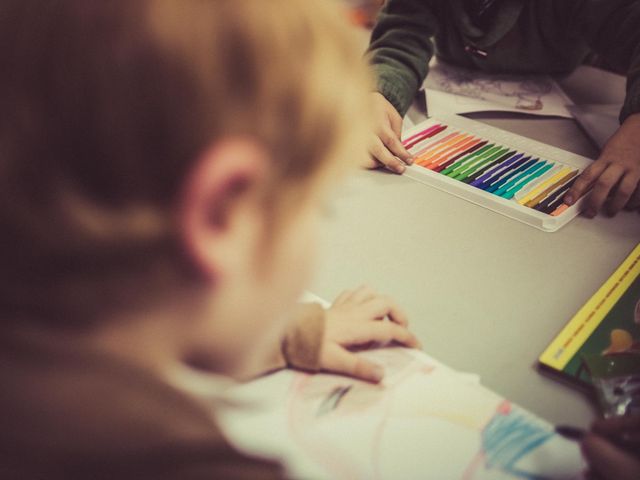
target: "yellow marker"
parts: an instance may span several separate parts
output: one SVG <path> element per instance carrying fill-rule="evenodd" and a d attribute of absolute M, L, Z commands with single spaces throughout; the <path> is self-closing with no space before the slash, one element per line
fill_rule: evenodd
<path fill-rule="evenodd" d="M 531 200 L 540 194 L 544 190 L 557 182 L 565 176 L 571 171 L 569 167 L 566 167 L 533 189 L 526 195 L 517 202 L 524 205 Z"/>
<path fill-rule="evenodd" d="M 525 206 L 532 208 L 539 204 L 540 202 L 559 187 L 569 181 L 578 174 L 578 170 L 574 170 L 563 177 L 558 181 L 545 190 L 540 194 L 530 201 L 526 202 Z"/>

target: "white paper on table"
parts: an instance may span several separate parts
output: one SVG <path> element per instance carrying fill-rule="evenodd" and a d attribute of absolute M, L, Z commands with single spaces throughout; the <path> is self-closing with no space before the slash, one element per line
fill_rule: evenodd
<path fill-rule="evenodd" d="M 385 367 L 385 379 L 379 386 L 338 375 L 314 374 L 285 370 L 240 386 L 232 394 L 246 400 L 217 410 L 217 419 L 229 439 L 237 448 L 250 454 L 280 459 L 292 478 L 337 479 L 410 479 L 465 480 L 542 478 L 555 479 L 581 479 L 585 466 L 577 444 L 557 436 L 550 424 L 536 417 L 482 386 L 477 376 L 457 372 L 420 351 L 396 347 L 359 352 L 359 354 Z M 320 300 L 315 296 L 305 295 L 305 301 Z"/>
<path fill-rule="evenodd" d="M 565 117 L 572 118 L 572 114 L 566 106 L 574 104 L 550 76 L 525 76 L 494 74 L 453 66 L 434 59 L 430 64 L 429 73 L 423 85 L 426 91 L 429 115 L 437 115 L 441 113 L 453 113 L 460 114 L 478 112 L 512 112 L 524 114 Z"/>
<path fill-rule="evenodd" d="M 575 119 L 582 127 L 587 134 L 601 150 L 612 135 L 616 132 L 620 125 L 618 116 L 623 105 L 615 104 L 586 104 L 584 105 L 576 105 L 569 108 Z"/>

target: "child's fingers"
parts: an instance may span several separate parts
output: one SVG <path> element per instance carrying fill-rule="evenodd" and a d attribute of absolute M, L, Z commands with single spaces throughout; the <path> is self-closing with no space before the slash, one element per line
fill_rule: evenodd
<path fill-rule="evenodd" d="M 380 295 L 376 291 L 371 288 L 364 285 L 357 288 L 353 293 L 349 300 L 350 303 L 358 304 L 358 305 L 366 302 Z"/>
<path fill-rule="evenodd" d="M 592 425 L 592 430 L 597 433 L 605 436 L 614 435 L 618 435 L 627 432 L 636 432 L 640 433 L 640 415 L 633 416 L 618 417 L 607 419 L 597 419 Z"/>
<path fill-rule="evenodd" d="M 401 174 L 405 171 L 405 164 L 398 158 L 390 152 L 379 137 L 376 137 L 374 145 L 371 147 L 370 152 L 374 159 L 376 160 L 386 168 L 391 171 L 396 173 Z"/>
<path fill-rule="evenodd" d="M 569 205 L 572 205 L 587 192 L 592 185 L 604 171 L 610 163 L 604 160 L 597 160 L 584 170 L 577 179 L 574 184 L 564 196 L 563 201 Z"/>
<path fill-rule="evenodd" d="M 379 295 L 365 303 L 363 306 L 366 318 L 381 319 L 388 317 L 393 322 L 402 326 L 407 327 L 409 322 L 407 316 L 401 308 L 396 303 L 392 298 L 385 295 Z"/>
<path fill-rule="evenodd" d="M 323 356 L 322 363 L 322 367 L 324 370 L 349 376 L 359 379 L 375 383 L 380 382 L 384 376 L 384 369 L 368 360 L 337 345 L 331 345 L 327 350 Z"/>
<path fill-rule="evenodd" d="M 593 217 L 601 210 L 609 195 L 611 190 L 619 181 L 624 172 L 623 168 L 617 165 L 611 164 L 600 176 L 596 182 L 590 195 L 586 202 L 584 211 L 584 215 L 588 217 Z"/>
<path fill-rule="evenodd" d="M 380 135 L 380 139 L 390 152 L 404 162 L 408 164 L 412 163 L 412 156 L 406 149 L 401 142 L 399 134 L 395 132 L 392 128 L 384 129 Z"/>
<path fill-rule="evenodd" d="M 627 172 L 623 177 L 616 189 L 613 198 L 608 202 L 607 209 L 608 214 L 612 216 L 616 214 L 625 207 L 630 200 L 636 189 L 640 180 L 640 174 L 633 172 Z"/>
<path fill-rule="evenodd" d="M 582 449 L 584 454 L 592 469 L 598 472 L 603 478 L 613 480 L 637 480 L 640 476 L 640 461 L 629 454 L 619 449 L 604 439 L 596 435 L 589 435 L 582 441 Z"/>
<path fill-rule="evenodd" d="M 349 334 L 342 343 L 344 345 L 361 345 L 373 342 L 381 344 L 387 344 L 391 342 L 396 342 L 402 345 L 412 348 L 416 348 L 420 346 L 418 339 L 405 327 L 392 322 L 371 322 L 354 324 Z"/>
<path fill-rule="evenodd" d="M 640 183 L 632 195 L 630 199 L 627 203 L 625 207 L 628 210 L 636 210 L 640 208 Z"/>
<path fill-rule="evenodd" d="M 333 300 L 332 306 L 339 306 L 343 304 L 347 303 L 352 296 L 354 292 L 353 290 L 345 290 L 339 294 L 334 301 Z"/>

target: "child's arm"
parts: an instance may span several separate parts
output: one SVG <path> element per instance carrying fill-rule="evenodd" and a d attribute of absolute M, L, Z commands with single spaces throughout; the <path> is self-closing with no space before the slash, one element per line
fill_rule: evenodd
<path fill-rule="evenodd" d="M 377 92 L 371 97 L 378 111 L 376 120 L 377 126 L 370 150 L 372 167 L 382 165 L 395 172 L 403 173 L 405 163 L 410 163 L 411 156 L 404 148 L 400 142 L 402 119 L 412 102 L 428 71 L 428 64 L 435 50 L 431 38 L 437 31 L 436 1 L 424 0 L 388 0 L 380 14 L 373 30 L 368 56 L 377 78 Z"/>
<path fill-rule="evenodd" d="M 604 480 L 636 480 L 640 478 L 640 416 L 634 416 L 595 421 L 591 432 L 582 442 L 582 450 L 593 471 L 597 474 L 597 478 Z M 624 445 L 624 449 L 619 445 L 622 441 Z"/>
<path fill-rule="evenodd" d="M 605 205 L 607 213 L 614 215 L 623 208 L 634 209 L 640 208 L 640 20 L 640 1 L 613 0 L 605 1 L 590 0 L 592 1 L 576 1 L 576 10 L 573 16 L 576 22 L 575 29 L 584 36 L 593 50 L 604 57 L 612 64 L 628 72 L 627 89 L 627 96 L 620 116 L 621 126 L 617 133 L 610 139 L 599 157 L 579 178 L 565 197 L 566 203 L 572 204 L 590 188 L 594 188 L 585 203 L 584 214 L 593 218 Z"/>
<path fill-rule="evenodd" d="M 301 304 L 285 334 L 278 358 L 267 366 L 271 370 L 287 366 L 308 371 L 327 371 L 343 374 L 364 380 L 374 382 L 380 381 L 385 373 L 381 368 L 350 351 L 349 347 L 357 347 L 394 342 L 409 347 L 419 347 L 419 341 L 407 328 L 406 316 L 393 300 L 386 296 L 378 294 L 365 286 L 352 291 L 345 291 L 336 299 L 331 307 L 325 310 L 319 304 Z"/>

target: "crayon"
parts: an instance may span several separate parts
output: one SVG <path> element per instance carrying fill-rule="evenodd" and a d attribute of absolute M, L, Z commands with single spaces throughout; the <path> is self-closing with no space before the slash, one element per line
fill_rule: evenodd
<path fill-rule="evenodd" d="M 471 182 L 471 186 L 477 186 L 481 185 L 485 182 L 488 181 L 496 175 L 500 175 L 506 171 L 509 166 L 517 162 L 525 155 L 521 153 L 512 157 L 500 164 L 492 168 L 487 171 L 482 175 L 476 179 Z"/>
<path fill-rule="evenodd" d="M 414 157 L 418 157 L 429 151 L 434 148 L 447 142 L 456 136 L 460 135 L 460 132 L 453 132 L 441 138 L 435 138 L 420 150 L 414 154 Z"/>
<path fill-rule="evenodd" d="M 487 157 L 483 158 L 471 165 L 461 168 L 452 178 L 462 181 L 472 174 L 480 168 L 485 165 L 489 162 L 492 162 L 501 157 L 508 151 L 508 148 L 504 148 Z"/>
<path fill-rule="evenodd" d="M 512 155 L 517 152 L 513 151 L 507 152 L 508 148 L 505 148 L 500 151 L 495 153 L 495 154 L 476 163 L 468 168 L 460 175 L 459 175 L 457 179 L 466 183 L 470 183 L 467 180 L 478 171 L 482 169 L 488 165 L 491 165 L 500 160 Z"/>
<path fill-rule="evenodd" d="M 466 156 L 474 152 L 483 148 L 487 145 L 488 141 L 483 141 L 467 150 L 455 156 L 443 163 L 436 166 L 433 166 L 432 170 L 436 172 L 440 172 L 448 167 L 455 162 L 461 158 Z"/>
<path fill-rule="evenodd" d="M 530 156 L 528 157 L 524 157 L 515 162 L 508 167 L 498 172 L 490 178 L 481 184 L 478 185 L 478 188 L 488 191 L 495 186 L 495 190 L 511 177 L 521 171 L 521 167 L 527 168 L 537 162 L 537 160 L 532 160 Z M 499 181 L 501 184 L 497 185 Z"/>
<path fill-rule="evenodd" d="M 539 161 L 535 163 L 528 168 L 513 176 L 507 181 L 502 184 L 499 188 L 492 192 L 493 193 L 498 196 L 502 196 L 506 194 L 506 192 L 514 187 L 521 181 L 547 167 L 551 168 L 551 166 L 547 165 L 545 161 Z"/>
<path fill-rule="evenodd" d="M 416 163 L 425 166 L 446 155 L 469 142 L 474 137 L 463 135 L 462 134 L 454 138 L 435 149 L 416 159 Z"/>
<path fill-rule="evenodd" d="M 407 148 L 411 148 L 413 141 L 419 139 L 419 141 L 436 135 L 435 131 L 442 131 L 448 127 L 438 124 L 427 128 L 403 140 L 402 139 L 402 144 Z"/>
<path fill-rule="evenodd" d="M 473 163 L 479 160 L 487 157 L 492 155 L 502 148 L 498 146 L 492 146 L 492 147 L 481 152 L 477 152 L 473 155 L 469 157 L 463 159 L 453 164 L 441 172 L 443 174 L 451 177 L 456 175 L 460 169 L 466 168 Z"/>
<path fill-rule="evenodd" d="M 563 185 L 534 207 L 535 209 L 543 212 L 544 213 L 550 213 L 550 211 L 546 211 L 551 206 L 560 201 L 565 193 L 569 190 L 574 183 L 577 178 L 578 177 L 574 177 L 567 183 Z"/>
<path fill-rule="evenodd" d="M 562 203 L 557 209 L 553 211 L 550 215 L 555 217 L 560 215 L 561 214 L 569 208 L 569 205 Z"/>
<path fill-rule="evenodd" d="M 468 177 L 464 179 L 464 183 L 471 183 L 480 177 L 493 168 L 498 166 L 504 162 L 508 159 L 514 156 L 518 152 L 514 151 L 510 151 L 497 159 L 493 162 L 488 163 Z"/>
<path fill-rule="evenodd" d="M 464 142 L 449 150 L 448 152 L 437 155 L 430 163 L 423 165 L 430 169 L 432 169 L 447 161 L 452 157 L 456 155 L 461 152 L 467 151 L 473 146 L 482 142 L 478 139 L 472 137 L 471 139 Z"/>
<path fill-rule="evenodd" d="M 551 169 L 552 169 L 554 165 L 553 163 L 548 163 L 538 170 L 533 172 L 529 177 L 522 178 L 518 181 L 514 181 L 510 182 L 512 185 L 506 189 L 502 196 L 507 199 L 512 199 L 518 191 L 526 186 L 526 185 L 542 176 Z"/>
<path fill-rule="evenodd" d="M 567 439 L 575 441 L 580 441 L 586 436 L 587 432 L 580 428 L 564 425 L 559 425 L 555 427 L 555 432 L 561 436 Z"/>
<path fill-rule="evenodd" d="M 531 197 L 528 201 L 524 201 L 532 195 L 527 196 L 519 202 L 530 208 L 534 207 L 548 196 L 552 192 L 558 188 L 561 185 L 575 177 L 578 173 L 578 170 L 569 171 L 563 170 L 557 175 L 548 180 L 553 180 L 554 182 L 546 187 L 543 191 L 540 192 L 532 198 Z M 538 190 L 539 187 L 532 191 L 532 193 L 536 193 L 535 190 Z M 562 176 L 558 178 L 562 172 Z"/>
<path fill-rule="evenodd" d="M 493 144 L 489 144 L 484 146 L 478 150 L 469 155 L 465 155 L 454 162 L 453 163 L 447 162 L 448 166 L 440 171 L 441 174 L 446 175 L 449 173 L 455 168 L 475 158 L 488 154 L 496 148 Z"/>
<path fill-rule="evenodd" d="M 527 204 L 530 201 L 535 198 L 551 186 L 556 185 L 558 182 L 563 180 L 567 175 L 571 173 L 571 169 L 569 167 L 565 167 L 554 175 L 554 176 L 548 179 L 537 186 L 526 195 L 522 198 L 517 201 L 523 205 Z"/>

